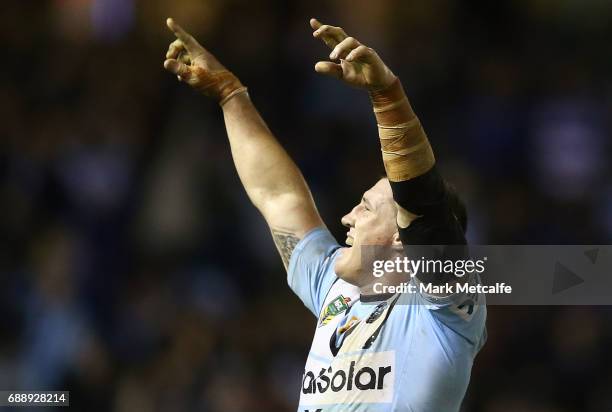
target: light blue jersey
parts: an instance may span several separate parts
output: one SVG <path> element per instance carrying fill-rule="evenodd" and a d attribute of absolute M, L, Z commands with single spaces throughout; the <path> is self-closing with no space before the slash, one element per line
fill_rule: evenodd
<path fill-rule="evenodd" d="M 333 269 L 340 250 L 339 245 L 326 228 L 317 228 L 307 234 L 294 249 L 288 268 L 288 283 L 305 305 L 317 318 L 317 327 L 305 367 L 298 412 L 363 411 L 455 412 L 459 410 L 469 382 L 473 360 L 486 338 L 485 324 L 486 308 L 482 302 L 468 309 L 454 304 L 452 299 L 437 299 L 416 293 L 400 294 L 378 298 L 385 300 L 362 302 L 358 288 L 338 278 Z"/>

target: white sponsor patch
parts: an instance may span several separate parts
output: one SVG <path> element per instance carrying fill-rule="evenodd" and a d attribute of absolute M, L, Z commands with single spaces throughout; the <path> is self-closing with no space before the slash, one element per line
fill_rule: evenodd
<path fill-rule="evenodd" d="M 303 376 L 300 401 L 300 406 L 315 405 L 365 403 L 388 403 L 392 401 L 394 392 L 395 370 L 395 351 L 379 352 L 380 353 L 366 352 L 334 358 L 331 365 L 318 362 L 310 362 Z"/>

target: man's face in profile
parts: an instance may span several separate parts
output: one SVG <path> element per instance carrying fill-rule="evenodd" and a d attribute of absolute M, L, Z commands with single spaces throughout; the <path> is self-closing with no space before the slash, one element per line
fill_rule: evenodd
<path fill-rule="evenodd" d="M 364 262 L 362 256 L 362 247 L 367 246 L 387 246 L 387 248 L 375 248 L 380 250 L 389 249 L 393 246 L 401 245 L 396 224 L 397 211 L 389 182 L 386 178 L 382 178 L 375 185 L 364 193 L 360 202 L 346 215 L 342 219 L 342 224 L 348 228 L 346 243 L 348 247 L 343 248 L 335 264 L 335 272 L 342 279 L 354 285 L 361 286 L 372 281 L 371 266 Z M 373 257 L 368 256 L 368 261 Z"/>

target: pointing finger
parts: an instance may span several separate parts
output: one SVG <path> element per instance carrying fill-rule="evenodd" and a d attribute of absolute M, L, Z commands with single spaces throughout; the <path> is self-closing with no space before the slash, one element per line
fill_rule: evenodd
<path fill-rule="evenodd" d="M 194 38 L 188 33 L 177 23 L 171 18 L 168 18 L 166 22 L 168 27 L 183 44 L 188 51 L 192 51 L 198 44 Z"/>

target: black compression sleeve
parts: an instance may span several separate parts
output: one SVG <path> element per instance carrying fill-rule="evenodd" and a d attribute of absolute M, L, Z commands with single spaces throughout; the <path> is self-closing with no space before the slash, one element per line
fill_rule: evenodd
<path fill-rule="evenodd" d="M 404 245 L 466 245 L 466 240 L 461 225 L 455 216 L 449 202 L 449 197 L 444 181 L 434 165 L 429 171 L 424 174 L 406 181 L 396 182 L 390 182 L 393 193 L 394 199 L 400 206 L 409 211 L 420 216 L 413 221 L 408 227 L 399 229 L 400 237 Z"/>
<path fill-rule="evenodd" d="M 430 170 L 421 175 L 405 181 L 397 182 L 390 182 L 393 193 L 394 200 L 402 207 L 412 213 L 419 215 L 425 215 L 439 212 L 446 200 L 445 184 L 435 165 Z"/>

